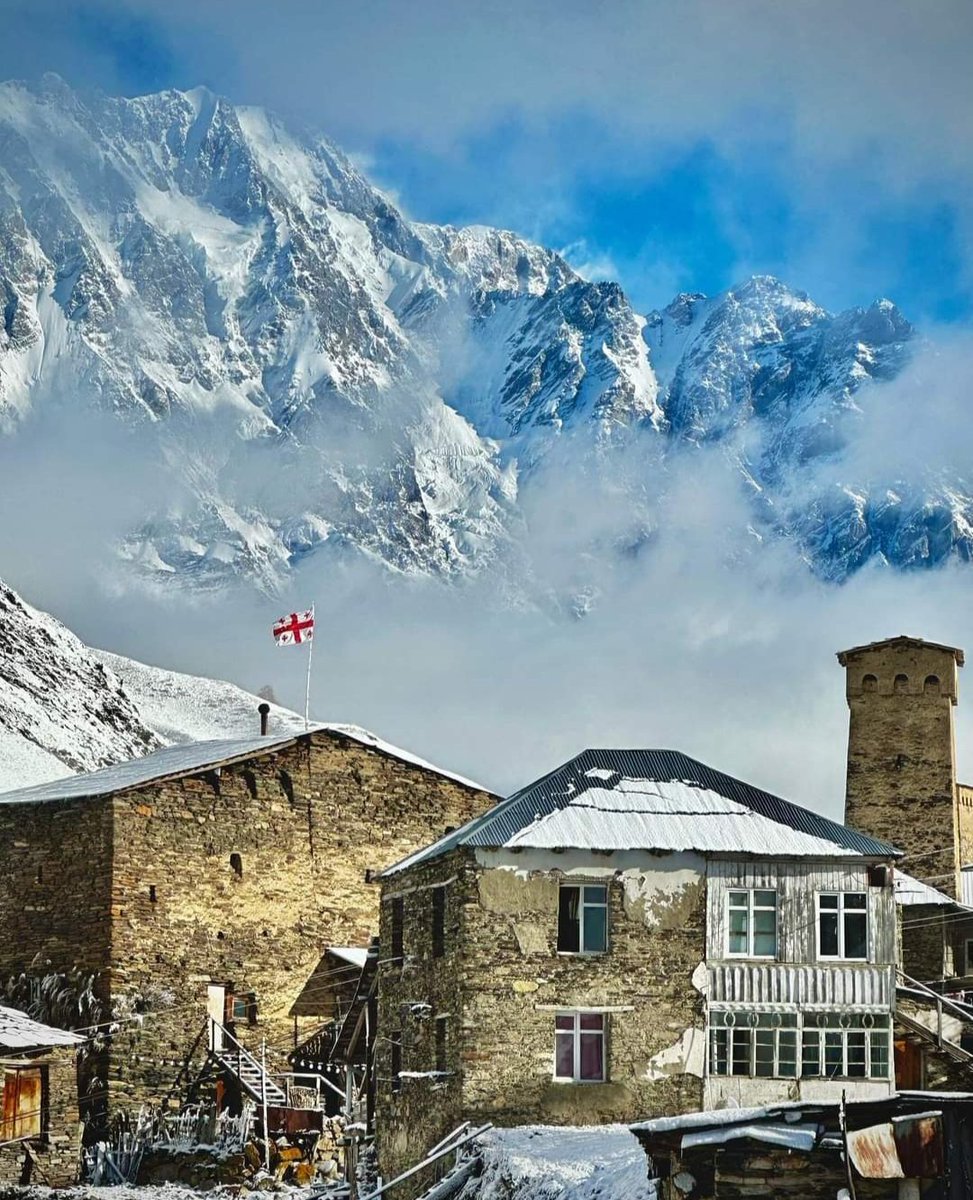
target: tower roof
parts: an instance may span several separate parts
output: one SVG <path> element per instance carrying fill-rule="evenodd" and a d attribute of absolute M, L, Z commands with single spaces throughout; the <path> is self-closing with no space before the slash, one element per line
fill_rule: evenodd
<path fill-rule="evenodd" d="M 913 647 L 919 649 L 928 649 L 939 650 L 953 655 L 958 666 L 964 666 L 965 657 L 962 649 L 945 644 L 927 641 L 905 635 L 899 635 L 894 637 L 880 640 L 857 646 L 837 653 L 838 661 L 842 666 L 846 665 L 849 659 L 860 654 L 880 649 L 896 647 Z"/>

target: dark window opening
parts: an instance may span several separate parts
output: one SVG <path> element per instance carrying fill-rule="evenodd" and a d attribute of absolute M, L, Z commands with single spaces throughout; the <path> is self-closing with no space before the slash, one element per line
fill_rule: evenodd
<path fill-rule="evenodd" d="M 242 778 L 249 794 L 252 799 L 257 799 L 257 783 L 255 774 L 250 769 L 244 769 L 242 773 Z"/>
<path fill-rule="evenodd" d="M 904 674 L 897 674 L 894 679 L 893 684 L 893 691 L 898 694 L 903 694 L 907 692 L 908 688 L 908 677 Z"/>
<path fill-rule="evenodd" d="M 862 690 L 865 692 L 876 692 L 878 683 L 877 678 L 874 674 L 867 674 L 863 676 L 862 683 Z"/>
<path fill-rule="evenodd" d="M 924 681 L 924 692 L 927 694 L 939 694 L 941 690 L 941 686 L 939 677 L 933 674 L 926 677 Z"/>
<path fill-rule="evenodd" d="M 38 865 L 35 882 L 38 884 L 43 884 L 43 867 Z"/>
<path fill-rule="evenodd" d="M 435 1024 L 435 1071 L 444 1073 L 447 1069 L 446 1040 L 446 1017 L 437 1017 Z"/>
<path fill-rule="evenodd" d="M 432 892 L 432 957 L 440 957 L 444 955 L 445 949 L 445 887 L 433 887 Z"/>
<path fill-rule="evenodd" d="M 293 806 L 295 799 L 293 783 L 290 773 L 283 769 L 279 773 L 278 778 L 281 789 L 289 801 Z"/>
<path fill-rule="evenodd" d="M 402 1036 L 400 1030 L 390 1033 L 391 1052 L 390 1057 L 391 1089 L 393 1093 L 398 1093 L 401 1088 L 402 1054 Z"/>
<path fill-rule="evenodd" d="M 150 903 L 157 903 L 157 894 L 156 885 L 150 885 L 148 890 Z"/>
<path fill-rule="evenodd" d="M 255 993 L 238 993 L 228 992 L 225 997 L 225 1020 L 227 1025 L 244 1024 L 252 1026 L 257 1023 L 257 1009 Z"/>
<path fill-rule="evenodd" d="M 607 950 L 608 922 L 608 896 L 607 887 L 603 885 L 562 885 L 559 890 L 558 932 L 557 949 L 561 952 L 601 953 Z"/>
<path fill-rule="evenodd" d="M 393 960 L 401 960 L 403 956 L 404 901 L 400 896 L 391 900 L 390 922 L 391 926 L 391 956 Z"/>
<path fill-rule="evenodd" d="M 232 870 L 238 877 L 242 878 L 243 874 L 243 866 L 241 854 L 233 852 L 230 856 L 230 865 Z"/>

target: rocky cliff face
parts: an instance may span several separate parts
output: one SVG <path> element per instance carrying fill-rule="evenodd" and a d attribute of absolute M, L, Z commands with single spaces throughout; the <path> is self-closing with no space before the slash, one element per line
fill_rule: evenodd
<path fill-rule="evenodd" d="M 754 495 L 754 520 L 797 541 L 817 572 L 840 579 L 877 554 L 905 567 L 970 552 L 964 517 L 973 509 L 964 487 L 937 488 L 924 480 L 849 479 L 837 487 L 817 479 L 816 464 L 837 461 L 856 437 L 857 395 L 899 374 L 916 342 L 913 328 L 889 301 L 834 316 L 774 279 L 758 278 L 715 298 L 687 294 L 648 318 L 635 312 L 617 285 L 584 281 L 556 254 L 503 231 L 412 224 L 326 140 L 198 89 L 129 99 L 80 96 L 51 76 L 36 86 L 0 85 L 0 425 L 14 439 L 33 421 L 93 408 L 136 430 L 172 484 L 122 540 L 121 554 L 141 575 L 212 587 L 243 576 L 270 590 L 310 556 L 361 554 L 404 572 L 459 577 L 516 554 L 524 538 L 524 497 L 557 476 L 537 470 L 554 447 L 570 443 L 578 469 L 612 472 L 614 448 L 643 436 L 655 455 L 720 442 Z M 636 491 L 663 486 L 648 471 Z"/>

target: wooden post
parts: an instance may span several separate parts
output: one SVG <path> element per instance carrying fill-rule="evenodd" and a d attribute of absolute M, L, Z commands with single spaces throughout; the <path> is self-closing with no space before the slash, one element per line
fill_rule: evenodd
<path fill-rule="evenodd" d="M 846 1093 L 843 1088 L 841 1095 L 841 1100 L 839 1112 L 840 1129 L 842 1137 L 842 1142 L 850 1200 L 857 1200 L 857 1195 L 854 1183 L 848 1144 L 847 1129 Z"/>
<path fill-rule="evenodd" d="M 266 1041 L 264 1037 L 261 1048 L 261 1064 L 262 1068 L 261 1083 L 262 1102 L 264 1133 L 264 1161 L 265 1169 L 270 1172 L 270 1147 L 267 1093 Z"/>

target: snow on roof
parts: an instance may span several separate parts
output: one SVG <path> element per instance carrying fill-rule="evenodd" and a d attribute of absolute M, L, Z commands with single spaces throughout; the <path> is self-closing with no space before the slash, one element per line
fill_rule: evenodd
<path fill-rule="evenodd" d="M 95 771 L 70 776 L 47 783 L 0 793 L 0 804 L 32 803 L 103 796 L 145 785 L 162 779 L 176 778 L 280 749 L 296 742 L 299 737 L 319 733 L 348 738 L 396 759 L 438 774 L 473 789 L 490 793 L 487 789 L 459 775 L 446 771 L 379 738 L 358 726 L 341 724 L 312 724 L 306 732 L 203 741 L 167 747 L 148 755 Z"/>
<path fill-rule="evenodd" d="M 22 1011 L 4 1006 L 0 1006 L 0 1049 L 11 1050 L 23 1050 L 43 1047 L 77 1045 L 85 1039 L 74 1033 L 49 1026 L 34 1020 Z"/>
<path fill-rule="evenodd" d="M 938 906 L 957 905 L 957 901 L 953 898 L 924 882 L 896 868 L 894 876 L 894 889 L 896 903 L 904 906 L 911 905 L 934 905 Z"/>
<path fill-rule="evenodd" d="M 821 1102 L 797 1101 L 784 1101 L 771 1105 L 759 1107 L 733 1107 L 688 1113 L 674 1116 L 657 1118 L 631 1124 L 629 1128 L 636 1133 L 657 1134 L 751 1123 L 756 1121 L 774 1118 L 787 1113 L 800 1113 L 806 1110 L 816 1110 L 822 1107 Z"/>
<path fill-rule="evenodd" d="M 368 956 L 368 948 L 328 946 L 328 952 L 335 957 L 359 968 L 363 968 Z"/>
<path fill-rule="evenodd" d="M 462 846 L 505 848 L 683 851 L 756 854 L 780 857 L 847 857 L 857 855 L 886 858 L 901 853 L 887 843 L 881 842 L 713 769 L 678 752 L 663 750 L 616 750 L 590 749 L 450 834 L 387 869 L 389 875 Z"/>

